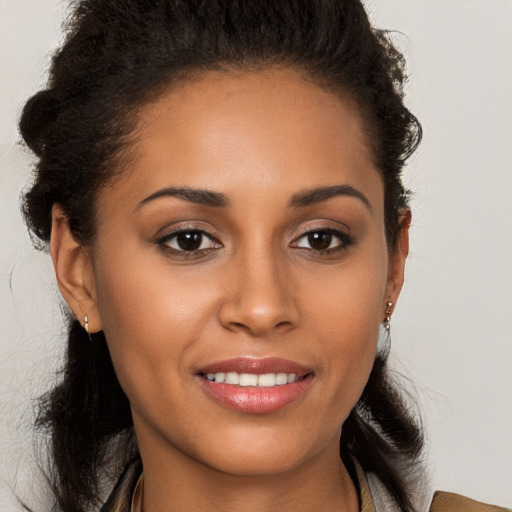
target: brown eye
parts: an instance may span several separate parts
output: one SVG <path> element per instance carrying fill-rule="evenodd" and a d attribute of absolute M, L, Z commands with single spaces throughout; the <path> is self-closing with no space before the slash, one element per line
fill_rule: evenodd
<path fill-rule="evenodd" d="M 330 248 L 332 242 L 333 236 L 331 233 L 323 232 L 315 232 L 307 234 L 309 246 L 314 250 L 323 251 Z"/>
<path fill-rule="evenodd" d="M 156 241 L 156 243 L 161 246 L 176 253 L 190 253 L 204 251 L 223 247 L 220 243 L 207 233 L 200 230 L 189 229 L 187 230 L 183 230 L 172 233 Z"/>
<path fill-rule="evenodd" d="M 176 237 L 176 244 L 178 248 L 184 251 L 193 251 L 198 250 L 201 246 L 203 238 L 202 233 L 198 232 L 181 232 Z"/>
<path fill-rule="evenodd" d="M 348 247 L 352 242 L 351 236 L 344 232 L 332 229 L 321 229 L 310 231 L 297 238 L 291 245 L 292 247 L 310 250 L 319 253 L 333 252 Z"/>

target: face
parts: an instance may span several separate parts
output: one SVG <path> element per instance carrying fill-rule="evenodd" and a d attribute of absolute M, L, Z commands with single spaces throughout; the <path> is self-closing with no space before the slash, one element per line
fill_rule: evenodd
<path fill-rule="evenodd" d="M 379 329 L 388 299 L 395 300 L 400 288 L 400 269 L 404 259 L 390 257 L 385 241 L 382 180 L 373 163 L 357 109 L 350 102 L 307 81 L 292 71 L 269 70 L 251 74 L 206 73 L 196 80 L 177 86 L 142 110 L 134 144 L 134 155 L 127 170 L 111 185 L 101 189 L 97 206 L 98 231 L 90 252 L 92 306 L 88 306 L 91 326 L 104 330 L 118 377 L 131 403 L 140 449 L 166 459 L 188 458 L 210 468 L 233 474 L 278 473 L 296 468 L 313 459 L 337 455 L 340 428 L 362 392 L 374 360 Z"/>

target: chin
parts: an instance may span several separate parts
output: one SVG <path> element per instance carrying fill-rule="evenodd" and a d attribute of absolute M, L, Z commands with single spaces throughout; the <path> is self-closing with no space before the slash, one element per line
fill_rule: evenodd
<path fill-rule="evenodd" d="M 268 476 L 280 474 L 292 471 L 303 462 L 298 452 L 288 454 L 282 454 L 281 450 L 277 453 L 269 451 L 266 453 L 248 453 L 225 456 L 209 465 L 214 469 L 226 474 L 242 476 Z"/>
<path fill-rule="evenodd" d="M 270 428 L 261 427 L 257 429 L 251 429 L 247 432 L 232 433 L 222 437 L 218 435 L 214 438 L 215 450 L 209 449 L 202 458 L 203 462 L 215 469 L 224 473 L 243 476 L 258 476 L 273 475 L 292 471 L 321 451 L 329 442 L 320 438 L 312 442 L 311 437 L 303 432 L 299 433 L 290 432 L 289 428 L 284 431 L 276 431 Z M 333 442 L 339 443 L 339 435 Z"/>

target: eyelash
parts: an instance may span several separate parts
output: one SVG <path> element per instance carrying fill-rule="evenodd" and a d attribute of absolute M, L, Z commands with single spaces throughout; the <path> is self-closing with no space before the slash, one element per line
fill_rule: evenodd
<path fill-rule="evenodd" d="M 159 246 L 165 251 L 177 255 L 187 257 L 199 257 L 212 250 L 222 248 L 222 243 L 214 236 L 206 231 L 197 228 L 184 226 L 156 240 L 155 244 Z M 342 231 L 331 228 L 317 228 L 308 230 L 292 241 L 291 246 L 292 247 L 306 251 L 312 251 L 318 255 L 325 256 L 345 250 L 354 243 L 352 237 L 348 234 Z M 201 249 L 187 250 L 170 247 L 169 242 L 176 238 L 182 234 L 197 234 L 208 239 L 213 244 L 217 244 L 217 247 L 210 247 Z M 313 234 L 325 234 L 333 236 L 339 240 L 339 244 L 334 247 L 330 247 L 326 249 L 317 249 L 298 246 L 299 241 L 308 237 Z M 201 245 L 205 241 L 201 239 Z"/>

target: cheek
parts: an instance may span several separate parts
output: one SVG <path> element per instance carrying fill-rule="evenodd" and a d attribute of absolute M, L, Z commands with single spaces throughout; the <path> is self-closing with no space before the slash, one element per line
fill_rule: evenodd
<path fill-rule="evenodd" d="M 363 390 L 374 362 L 380 324 L 382 320 L 382 305 L 386 286 L 387 264 L 387 253 L 376 246 L 367 256 L 331 275 L 326 274 L 316 288 L 322 292 L 310 296 L 308 309 L 310 314 L 307 319 L 310 323 L 310 330 L 317 332 L 319 347 L 329 358 L 329 364 L 324 367 L 325 373 L 324 377 L 330 388 L 332 401 L 326 404 L 325 415 L 336 416 L 335 421 L 343 421 L 357 401 Z"/>
<path fill-rule="evenodd" d="M 138 246 L 124 248 L 120 255 L 113 258 L 109 257 L 109 247 L 105 244 L 103 252 L 95 266 L 95 273 L 99 310 L 112 359 L 121 385 L 131 400 L 153 388 L 157 390 L 161 383 L 158 379 L 163 375 L 171 376 L 177 374 L 177 369 L 184 364 L 183 359 L 190 354 L 189 347 L 194 345 L 194 341 L 200 339 L 208 321 L 204 319 L 211 317 L 210 294 L 208 283 L 199 288 L 197 280 L 191 283 L 183 276 L 166 268 L 161 255 L 145 252 Z"/>
<path fill-rule="evenodd" d="M 381 244 L 374 244 L 359 252 L 353 254 L 347 262 L 316 276 L 306 285 L 310 292 L 304 296 L 309 296 L 306 309 L 310 316 L 310 320 L 323 332 L 326 338 L 335 340 L 340 336 L 350 341 L 350 345 L 361 348 L 369 338 L 374 336 L 383 317 L 382 308 L 387 280 L 387 272 L 388 264 L 387 253 Z"/>

